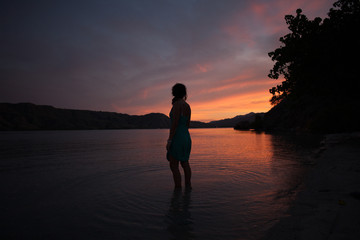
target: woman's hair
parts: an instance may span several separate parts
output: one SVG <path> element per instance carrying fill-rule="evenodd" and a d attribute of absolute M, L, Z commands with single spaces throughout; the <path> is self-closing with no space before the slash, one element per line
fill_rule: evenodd
<path fill-rule="evenodd" d="M 187 93 L 185 85 L 184 85 L 180 83 L 176 83 L 172 88 L 172 94 L 174 97 L 172 100 L 172 104 L 174 104 L 177 100 L 184 99 L 186 100 L 187 97 Z"/>

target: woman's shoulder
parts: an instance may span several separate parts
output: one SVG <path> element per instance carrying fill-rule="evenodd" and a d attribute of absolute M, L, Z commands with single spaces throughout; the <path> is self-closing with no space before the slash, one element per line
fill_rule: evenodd
<path fill-rule="evenodd" d="M 173 108 L 179 108 L 184 105 L 183 104 L 182 102 L 181 104 L 181 100 L 179 100 L 173 103 Z"/>
<path fill-rule="evenodd" d="M 190 108 L 190 105 L 184 100 L 183 99 L 176 101 L 173 105 L 173 106 L 180 107 L 185 107 Z"/>
<path fill-rule="evenodd" d="M 185 108 L 190 108 L 190 106 L 184 99 L 183 101 L 184 105 L 183 106 L 187 107 Z"/>
<path fill-rule="evenodd" d="M 190 115 L 191 113 L 191 109 L 189 104 L 184 100 L 182 100 L 180 104 L 179 103 L 181 111 L 183 115 Z"/>

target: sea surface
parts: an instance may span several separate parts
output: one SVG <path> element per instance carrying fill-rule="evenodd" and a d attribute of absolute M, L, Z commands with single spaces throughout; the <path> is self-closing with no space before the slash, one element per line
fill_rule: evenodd
<path fill-rule="evenodd" d="M 238 131 L 227 129 L 190 129 L 193 144 L 190 159 L 193 190 L 174 191 L 172 176 L 168 164 L 165 146 L 169 131 L 163 129 L 143 130 L 44 131 L 0 132 L 0 239 L 211 239 L 261 239 L 269 228 L 286 215 L 288 209 L 301 186 L 304 176 L 311 163 L 311 153 L 317 146 L 320 138 L 312 136 L 277 135 L 247 131 Z"/>

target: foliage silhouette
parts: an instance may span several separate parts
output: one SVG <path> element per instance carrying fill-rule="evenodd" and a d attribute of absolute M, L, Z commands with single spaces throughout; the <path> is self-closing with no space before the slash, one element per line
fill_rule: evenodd
<path fill-rule="evenodd" d="M 283 76 L 284 81 L 280 84 L 268 91 L 273 95 L 270 101 L 275 106 L 285 99 L 298 98 L 301 96 L 307 96 L 342 97 L 351 98 L 355 97 L 359 89 L 359 81 L 356 73 L 357 67 L 357 62 L 356 60 L 359 56 L 359 47 L 357 41 L 360 17 L 360 1 L 356 0 L 341 0 L 334 3 L 328 14 L 329 18 L 322 19 L 318 17 L 311 21 L 303 14 L 301 9 L 296 10 L 296 16 L 286 15 L 285 20 L 288 26 L 290 33 L 280 38 L 281 47 L 268 54 L 275 63 L 268 76 L 273 79 L 278 79 Z"/>
<path fill-rule="evenodd" d="M 285 20 L 291 33 L 280 38 L 281 46 L 268 54 L 275 63 L 268 76 L 273 79 L 282 79 L 282 83 L 268 90 L 272 95 L 270 101 L 274 106 L 264 117 L 264 128 L 268 130 L 304 131 L 328 133 L 340 132 L 359 131 L 360 101 L 359 95 L 360 89 L 360 83 L 357 71 L 358 59 L 360 55 L 360 48 L 357 37 L 360 26 L 360 0 L 339 0 L 333 4 L 333 8 L 329 10 L 328 17 L 323 20 L 318 17 L 310 21 L 298 8 L 295 16 L 289 15 L 285 16 Z"/>

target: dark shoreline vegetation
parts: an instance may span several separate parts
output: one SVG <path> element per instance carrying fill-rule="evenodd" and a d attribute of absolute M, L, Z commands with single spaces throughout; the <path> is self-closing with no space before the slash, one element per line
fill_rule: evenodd
<path fill-rule="evenodd" d="M 360 102 L 359 97 L 360 85 L 357 60 L 360 53 L 360 49 L 357 38 L 358 30 L 360 26 L 360 0 L 341 0 L 334 3 L 328 13 L 328 17 L 323 20 L 318 17 L 311 21 L 303 14 L 301 9 L 296 10 L 296 16 L 286 15 L 285 20 L 290 33 L 279 39 L 282 44 L 279 48 L 268 54 L 275 63 L 268 76 L 273 79 L 284 79 L 281 84 L 268 90 L 273 95 L 270 101 L 274 107 L 264 116 L 264 128 L 276 130 L 290 130 L 323 133 L 333 133 L 359 131 Z"/>

